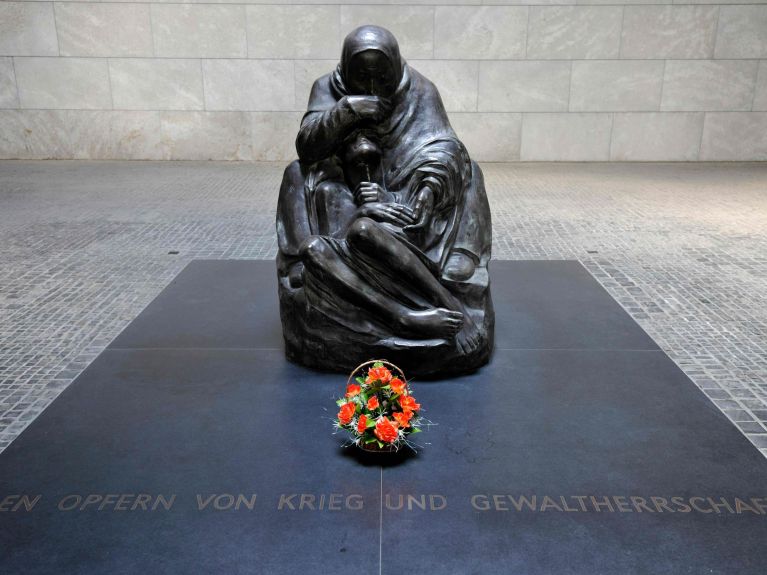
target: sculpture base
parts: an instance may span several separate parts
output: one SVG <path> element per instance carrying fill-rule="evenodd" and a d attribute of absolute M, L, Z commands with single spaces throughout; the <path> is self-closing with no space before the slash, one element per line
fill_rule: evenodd
<path fill-rule="evenodd" d="M 467 354 L 461 352 L 454 339 L 410 339 L 403 337 L 381 337 L 348 329 L 306 304 L 303 290 L 291 290 L 280 281 L 279 297 L 286 357 L 291 361 L 305 366 L 324 371 L 347 373 L 361 363 L 373 358 L 384 358 L 400 366 L 408 377 L 428 377 L 445 376 L 450 377 L 471 372 L 484 365 L 489 361 L 494 345 L 494 311 L 487 278 L 487 269 L 478 270 L 478 275 L 483 275 L 481 289 L 473 289 L 474 293 L 464 294 L 474 306 L 469 311 L 479 333 L 479 343 L 473 351 Z M 473 291 L 470 281 L 464 290 Z"/>

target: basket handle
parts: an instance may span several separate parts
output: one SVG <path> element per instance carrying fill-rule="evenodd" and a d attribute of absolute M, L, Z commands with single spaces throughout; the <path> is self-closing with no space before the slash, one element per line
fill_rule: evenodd
<path fill-rule="evenodd" d="M 347 386 L 350 385 L 354 376 L 360 369 L 369 364 L 382 363 L 389 366 L 394 368 L 402 377 L 407 384 L 407 380 L 405 378 L 404 373 L 399 367 L 392 363 L 386 360 L 382 359 L 372 359 L 374 360 L 369 360 L 362 363 L 360 365 L 353 369 L 347 381 Z"/>

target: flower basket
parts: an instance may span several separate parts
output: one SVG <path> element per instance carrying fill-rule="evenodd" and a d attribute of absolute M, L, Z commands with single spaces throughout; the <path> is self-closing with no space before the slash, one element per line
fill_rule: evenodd
<path fill-rule="evenodd" d="M 419 425 L 421 418 L 419 414 L 421 407 L 416 401 L 402 372 L 397 366 L 385 360 L 371 360 L 361 364 L 351 372 L 347 382 L 345 395 L 336 402 L 340 410 L 334 423 L 336 428 L 348 431 L 351 435 L 353 443 L 361 449 L 376 453 L 387 453 L 396 452 L 408 443 L 407 436 L 421 431 Z"/>

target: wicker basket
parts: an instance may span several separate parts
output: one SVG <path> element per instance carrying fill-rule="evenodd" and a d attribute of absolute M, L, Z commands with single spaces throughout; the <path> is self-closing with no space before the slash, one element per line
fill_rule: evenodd
<path fill-rule="evenodd" d="M 380 359 L 374 359 L 362 363 L 352 370 L 347 381 L 347 386 L 351 384 L 354 378 L 358 373 L 359 371 L 367 366 L 377 363 L 381 363 L 389 367 L 392 373 L 396 373 L 407 383 L 402 370 L 394 364 L 386 360 Z M 398 448 L 391 444 L 386 444 L 382 447 L 379 447 L 377 443 L 374 442 L 369 444 L 358 444 L 358 447 L 362 450 L 371 453 L 393 453 L 399 450 Z"/>

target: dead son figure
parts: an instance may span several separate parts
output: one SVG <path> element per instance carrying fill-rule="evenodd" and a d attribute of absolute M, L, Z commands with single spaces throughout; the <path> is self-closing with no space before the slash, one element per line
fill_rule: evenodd
<path fill-rule="evenodd" d="M 361 26 L 346 37 L 337 70 L 315 80 L 296 142 L 299 159 L 286 168 L 280 191 L 277 212 L 279 294 L 287 357 L 298 363 L 327 370 L 348 371 L 369 358 L 385 357 L 413 375 L 445 375 L 473 370 L 487 362 L 492 351 L 494 320 L 487 268 L 491 253 L 491 219 L 481 171 L 452 130 L 436 86 L 401 59 L 397 42 L 390 32 L 377 26 Z"/>

